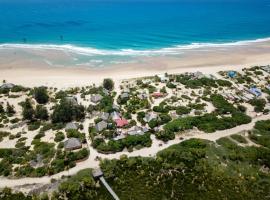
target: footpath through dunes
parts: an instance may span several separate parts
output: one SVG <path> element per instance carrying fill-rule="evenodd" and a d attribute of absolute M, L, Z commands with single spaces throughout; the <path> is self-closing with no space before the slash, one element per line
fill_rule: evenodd
<path fill-rule="evenodd" d="M 150 156 L 154 156 L 160 151 L 170 146 L 192 138 L 207 139 L 205 140 L 215 141 L 220 138 L 232 135 L 240 132 L 246 130 L 251 130 L 254 126 L 256 122 L 262 120 L 266 120 L 270 118 L 270 114 L 266 115 L 259 116 L 253 119 L 251 123 L 243 125 L 238 126 L 231 129 L 219 131 L 212 133 L 198 133 L 192 132 L 188 135 L 180 136 L 183 138 L 180 142 L 179 136 L 172 140 L 167 143 L 160 146 L 161 141 L 157 140 L 153 134 L 152 137 L 153 142 L 151 147 L 138 150 L 131 152 L 121 152 L 113 154 L 108 154 L 106 155 L 99 153 L 89 145 L 90 151 L 90 155 L 88 159 L 77 164 L 76 167 L 70 169 L 51 176 L 46 176 L 38 178 L 24 178 L 16 179 L 0 178 L 0 183 L 1 187 L 16 187 L 25 185 L 40 184 L 40 185 L 49 184 L 51 181 L 51 179 L 61 179 L 62 176 L 68 176 L 73 175 L 83 169 L 90 168 L 95 168 L 99 167 L 99 161 L 95 160 L 97 156 L 103 159 L 119 159 L 121 155 L 126 155 L 130 157 L 141 156 L 146 157 Z"/>

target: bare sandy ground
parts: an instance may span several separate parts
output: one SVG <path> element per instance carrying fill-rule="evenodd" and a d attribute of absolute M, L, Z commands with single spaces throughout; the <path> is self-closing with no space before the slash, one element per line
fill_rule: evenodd
<path fill-rule="evenodd" d="M 172 56 L 140 57 L 136 57 L 137 63 L 121 64 L 111 64 L 101 67 L 86 66 L 82 65 L 78 66 L 71 64 L 72 56 L 67 52 L 55 50 L 4 49 L 0 49 L 0 80 L 6 80 L 10 82 L 27 86 L 37 86 L 43 85 L 57 87 L 66 87 L 87 85 L 91 83 L 100 83 L 103 79 L 108 77 L 112 78 L 116 81 L 123 79 L 147 76 L 164 73 L 178 73 L 194 71 L 201 71 L 205 73 L 214 73 L 221 70 L 238 69 L 255 65 L 265 65 L 270 64 L 270 41 L 266 41 L 238 46 L 214 47 L 207 47 L 183 51 L 181 54 Z M 48 60 L 54 60 L 65 62 L 65 65 L 51 64 Z"/>

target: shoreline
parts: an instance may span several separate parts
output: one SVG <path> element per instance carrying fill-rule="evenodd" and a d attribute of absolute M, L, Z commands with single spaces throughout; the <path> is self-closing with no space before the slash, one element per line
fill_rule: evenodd
<path fill-rule="evenodd" d="M 26 86 L 38 86 L 42 85 L 50 87 L 62 87 L 60 88 L 79 86 L 84 86 L 95 83 L 98 84 L 105 78 L 112 78 L 117 83 L 124 79 L 137 78 L 159 74 L 168 73 L 179 73 L 200 71 L 204 73 L 214 73 L 223 70 L 238 70 L 246 67 L 250 67 L 256 65 L 268 65 L 270 62 L 270 41 L 260 42 L 242 45 L 226 47 L 221 47 L 201 48 L 183 51 L 182 54 L 171 56 L 141 56 L 133 58 L 136 62 L 132 63 L 114 64 L 107 64 L 101 67 L 93 65 L 76 65 L 72 62 L 74 55 L 64 51 L 52 50 L 23 50 L 19 49 L 7 50 L 0 49 L 0 81 L 4 80 Z"/>

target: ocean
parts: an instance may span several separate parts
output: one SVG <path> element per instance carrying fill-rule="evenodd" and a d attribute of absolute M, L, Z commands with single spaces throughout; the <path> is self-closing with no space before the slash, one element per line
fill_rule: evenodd
<path fill-rule="evenodd" d="M 269 40 L 270 36 L 270 0 L 106 0 L 8 0 L 0 0 L 0 48 L 28 48 L 57 49 L 92 56 L 96 55 L 101 56 L 107 55 L 112 56 L 124 56 L 178 54 L 180 49 L 197 48 L 202 46 L 225 45 L 235 45 L 249 42 Z M 96 62 L 101 61 L 97 58 Z"/>

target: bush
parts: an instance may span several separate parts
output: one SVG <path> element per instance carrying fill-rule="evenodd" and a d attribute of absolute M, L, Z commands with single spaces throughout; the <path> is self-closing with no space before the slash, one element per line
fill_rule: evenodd
<path fill-rule="evenodd" d="M 48 90 L 44 87 L 37 87 L 39 88 L 34 88 L 33 95 L 36 101 L 40 104 L 46 104 L 48 102 L 49 98 L 47 91 Z"/>
<path fill-rule="evenodd" d="M 175 139 L 175 135 L 174 132 L 166 130 L 162 130 L 162 131 L 156 133 L 156 138 L 165 142 L 167 142 L 167 141 Z"/>
<path fill-rule="evenodd" d="M 26 101 L 22 103 L 23 112 L 22 110 L 23 119 L 27 120 L 31 120 L 29 121 L 33 120 L 34 112 L 34 110 L 31 103 L 29 99 L 26 99 Z"/>
<path fill-rule="evenodd" d="M 12 116 L 12 115 L 16 113 L 14 107 L 12 106 L 8 103 L 7 102 L 6 112 L 7 114 Z"/>
<path fill-rule="evenodd" d="M 190 108 L 183 106 L 178 106 L 176 109 L 176 113 L 179 115 L 189 114 L 191 110 Z"/>
<path fill-rule="evenodd" d="M 106 89 L 111 91 L 111 89 L 112 91 L 114 87 L 114 83 L 112 79 L 104 79 L 103 82 L 103 87 Z"/>
<path fill-rule="evenodd" d="M 32 123 L 28 125 L 28 129 L 29 131 L 33 131 L 39 129 L 41 124 L 39 123 L 41 122 L 35 121 L 37 122 L 32 122 Z"/>
<path fill-rule="evenodd" d="M 57 132 L 54 139 L 55 142 L 60 142 L 64 140 L 65 138 L 65 136 L 63 132 Z"/>
<path fill-rule="evenodd" d="M 247 144 L 247 142 L 246 138 L 241 135 L 235 134 L 230 136 L 232 137 L 231 138 L 235 140 L 240 143 Z"/>
<path fill-rule="evenodd" d="M 35 113 L 35 117 L 38 119 L 43 120 L 48 120 L 49 117 L 48 112 L 46 108 L 46 107 L 39 105 L 37 105 Z"/>

